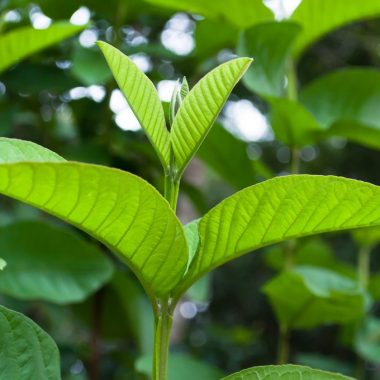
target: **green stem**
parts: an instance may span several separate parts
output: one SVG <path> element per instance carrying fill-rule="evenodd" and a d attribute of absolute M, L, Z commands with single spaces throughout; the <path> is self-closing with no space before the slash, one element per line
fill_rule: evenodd
<path fill-rule="evenodd" d="M 290 331 L 287 325 L 281 325 L 280 328 L 280 333 L 278 345 L 278 349 L 277 364 L 281 365 L 287 363 L 289 359 L 290 336 Z"/>
<path fill-rule="evenodd" d="M 168 300 L 159 300 L 158 302 L 156 315 L 155 316 L 155 324 L 154 347 L 153 369 L 153 373 L 152 380 L 167 380 L 167 370 L 169 351 L 170 341 L 170 337 L 172 322 L 172 313 L 170 309 Z"/>
<path fill-rule="evenodd" d="M 174 176 L 170 174 L 166 174 L 165 177 L 164 197 L 169 203 L 175 213 L 178 199 L 180 181 L 175 178 L 174 177 Z"/>
<path fill-rule="evenodd" d="M 372 247 L 370 246 L 364 246 L 360 248 L 358 256 L 358 282 L 361 288 L 365 290 L 367 289 L 369 280 L 370 272 L 370 255 Z"/>

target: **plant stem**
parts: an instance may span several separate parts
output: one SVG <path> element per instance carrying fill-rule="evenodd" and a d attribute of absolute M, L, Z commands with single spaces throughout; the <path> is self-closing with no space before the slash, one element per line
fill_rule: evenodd
<path fill-rule="evenodd" d="M 364 246 L 360 248 L 358 256 L 358 282 L 361 288 L 365 290 L 367 289 L 369 280 L 370 272 L 370 255 L 372 247 L 370 246 Z"/>
<path fill-rule="evenodd" d="M 281 325 L 280 328 L 280 333 L 278 345 L 278 349 L 277 364 L 281 365 L 287 363 L 289 359 L 290 334 L 290 331 L 287 325 Z"/>
<path fill-rule="evenodd" d="M 170 310 L 168 300 L 160 300 L 158 304 L 157 311 L 155 318 L 155 326 L 154 347 L 153 370 L 153 380 L 167 380 L 167 369 L 169 350 L 170 341 L 170 337 L 172 322 L 172 314 Z"/>
<path fill-rule="evenodd" d="M 175 213 L 176 209 L 178 198 L 180 181 L 170 174 L 170 173 L 165 175 L 165 179 L 164 196 L 165 198 L 169 203 Z"/>

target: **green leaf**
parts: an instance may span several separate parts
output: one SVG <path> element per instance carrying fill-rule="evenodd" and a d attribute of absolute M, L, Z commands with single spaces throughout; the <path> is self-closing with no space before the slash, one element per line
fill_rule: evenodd
<path fill-rule="evenodd" d="M 189 355 L 177 353 L 170 355 L 168 369 L 168 380 L 191 380 L 195 379 L 210 380 L 218 380 L 223 374 L 221 371 L 211 365 L 197 359 Z M 136 370 L 140 373 L 151 376 L 152 366 L 152 357 L 147 355 L 138 359 L 136 363 Z"/>
<path fill-rule="evenodd" d="M 234 137 L 232 134 L 225 130 L 223 126 L 218 123 L 216 123 L 197 153 L 197 156 L 231 185 L 238 189 L 251 185 L 256 182 L 258 174 L 254 167 L 254 162 L 248 158 L 247 151 L 248 147 L 246 143 Z M 235 159 L 230 159 L 232 155 Z"/>
<path fill-rule="evenodd" d="M 310 328 L 325 324 L 338 323 L 348 323 L 359 319 L 364 315 L 366 308 L 366 300 L 365 293 L 360 289 L 355 281 L 329 270 L 313 267 L 304 266 L 295 268 L 291 271 L 284 272 L 268 282 L 263 289 L 264 293 L 269 297 L 272 306 L 280 323 L 293 328 Z"/>
<path fill-rule="evenodd" d="M 355 380 L 353 379 L 339 374 L 318 370 L 303 366 L 293 365 L 271 365 L 267 366 L 262 366 L 250 368 L 226 377 L 221 380 L 272 380 L 276 379 L 281 380 Z"/>
<path fill-rule="evenodd" d="M 269 100 L 271 109 L 270 116 L 270 122 L 277 139 L 292 147 L 301 147 L 311 143 L 315 142 L 321 131 L 321 128 L 311 113 L 299 103 L 285 98 L 273 98 Z"/>
<path fill-rule="evenodd" d="M 0 252 L 8 264 L 7 270 L 0 274 L 0 292 L 13 297 L 26 300 L 44 300 L 56 303 L 63 304 L 82 301 L 99 288 L 111 278 L 114 269 L 111 263 L 96 246 L 89 243 L 76 234 L 66 229 L 55 227 L 45 223 L 34 221 L 28 221 L 11 224 L 0 228 Z"/>
<path fill-rule="evenodd" d="M 380 356 L 380 319 L 368 317 L 363 322 L 359 328 L 356 335 L 354 345 L 357 352 L 363 359 L 374 363 L 378 363 Z"/>
<path fill-rule="evenodd" d="M 291 20 L 300 24 L 303 28 L 303 32 L 296 41 L 295 53 L 298 57 L 309 45 L 328 33 L 346 24 L 359 20 L 374 18 L 380 15 L 380 3 L 376 0 L 367 0 L 362 2 L 355 0 L 308 0 L 302 2 L 292 15 Z"/>
<path fill-rule="evenodd" d="M 30 319 L 19 313 L 0 306 L 0 373 L 2 379 L 7 379 L 28 380 L 32 379 L 47 380 L 60 380 L 60 364 L 58 348 L 52 339 L 38 326 Z"/>
<path fill-rule="evenodd" d="M 185 11 L 193 13 L 198 13 L 211 19 L 225 21 L 242 29 L 246 28 L 256 23 L 268 20 L 273 20 L 274 17 L 271 11 L 263 4 L 262 0 L 225 0 L 222 2 L 207 1 L 199 0 L 184 0 L 180 1 L 174 0 L 146 0 L 150 3 L 166 7 L 172 9 Z"/>
<path fill-rule="evenodd" d="M 172 147 L 178 172 L 178 178 L 182 174 L 190 160 L 204 140 L 222 108 L 235 85 L 247 69 L 252 60 L 249 58 L 237 58 L 223 64 L 210 72 L 196 84 L 186 97 L 178 111 L 172 126 L 171 137 Z"/>
<path fill-rule="evenodd" d="M 320 176 L 297 175 L 293 176 L 278 177 L 247 188 L 227 198 L 201 218 L 199 224 L 199 232 L 200 244 L 188 272 L 176 292 L 179 293 L 189 286 L 201 276 L 222 264 L 261 247 L 294 238 L 326 232 L 330 232 L 374 225 L 380 225 L 380 188 L 364 182 L 332 176 Z"/>
<path fill-rule="evenodd" d="M 74 35 L 84 28 L 84 26 L 77 26 L 64 22 L 58 22 L 43 30 L 37 30 L 32 27 L 23 27 L 10 32 L 0 37 L 0 72 L 3 71 L 20 60 L 38 51 L 46 48 Z"/>
<path fill-rule="evenodd" d="M 69 162 L 14 162 L 0 164 L 0 193 L 27 203 L 66 221 L 81 229 L 108 246 L 111 250 L 120 255 L 133 270 L 151 296 L 166 297 L 181 278 L 188 262 L 187 246 L 182 226 L 165 199 L 149 184 L 135 175 L 115 169 L 94 165 Z M 40 159 L 40 153 L 47 150 L 38 151 L 33 143 L 28 160 Z M 14 146 L 10 144 L 7 152 L 1 151 L 5 157 L 19 157 L 13 151 Z M 167 256 L 170 251 L 171 260 L 167 260 Z"/>
<path fill-rule="evenodd" d="M 359 246 L 366 246 L 370 247 L 374 246 L 380 242 L 380 228 L 378 227 L 371 227 L 367 228 L 359 229 L 352 231 L 352 235 L 354 239 Z"/>
<path fill-rule="evenodd" d="M 301 29 L 298 24 L 287 22 L 270 22 L 256 25 L 255 25 L 241 34 L 238 44 L 237 50 L 239 55 L 252 57 L 256 60 L 249 69 L 243 79 L 243 83 L 252 91 L 264 96 L 280 97 L 284 95 L 286 66 L 294 42 Z"/>
<path fill-rule="evenodd" d="M 111 70 L 120 88 L 134 113 L 155 149 L 165 170 L 170 167 L 170 134 L 166 127 L 164 112 L 157 92 L 153 84 L 149 79 L 136 65 L 136 64 L 120 51 L 105 42 L 99 41 L 98 45 L 102 51 Z"/>

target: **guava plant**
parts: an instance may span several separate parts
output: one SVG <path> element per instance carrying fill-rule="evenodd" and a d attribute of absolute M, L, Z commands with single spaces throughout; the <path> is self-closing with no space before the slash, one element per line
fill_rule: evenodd
<path fill-rule="evenodd" d="M 30 142 L 6 138 L 0 138 L 0 193 L 38 208 L 84 231 L 105 245 L 130 267 L 143 286 L 151 302 L 155 319 L 155 336 L 152 371 L 154 380 L 167 380 L 167 367 L 173 312 L 180 298 L 201 277 L 222 264 L 267 245 L 314 234 L 380 225 L 380 188 L 365 182 L 331 176 L 293 175 L 275 178 L 246 188 L 227 198 L 199 219 L 183 226 L 175 214 L 181 178 L 188 164 L 204 140 L 233 88 L 251 64 L 251 58 L 236 58 L 221 65 L 205 76 L 190 91 L 184 79 L 173 94 L 168 126 L 160 100 L 153 84 L 128 57 L 105 42 L 98 43 L 119 86 L 153 146 L 162 164 L 165 186 L 163 195 L 143 179 L 125 171 L 103 166 L 67 161 L 53 152 Z M 284 365 L 280 366 L 254 367 L 224 379 L 348 379 L 344 376 L 299 366 Z M 42 339 L 48 339 L 34 324 L 30 326 L 38 349 L 39 378 L 58 379 L 57 354 L 50 339 L 48 347 Z M 14 355 L 12 364 L 3 360 L 1 365 L 5 367 L 23 363 L 26 356 L 34 354 L 25 345 L 15 349 L 23 356 Z M 16 336 L 20 324 L 14 321 L 6 326 Z"/>

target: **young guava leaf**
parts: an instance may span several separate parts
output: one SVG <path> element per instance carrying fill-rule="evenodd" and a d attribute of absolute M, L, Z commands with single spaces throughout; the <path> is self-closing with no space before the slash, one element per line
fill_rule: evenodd
<path fill-rule="evenodd" d="M 364 291 L 358 287 L 357 282 L 351 279 L 334 272 L 326 269 L 307 266 L 296 267 L 291 271 L 286 271 L 273 278 L 264 286 L 263 291 L 267 295 L 280 323 L 293 328 L 312 328 L 323 324 L 342 323 L 348 323 L 359 319 L 364 316 L 366 311 L 367 297 Z"/>
<path fill-rule="evenodd" d="M 295 51 L 295 55 L 298 56 L 311 44 L 328 33 L 346 24 L 359 20 L 374 18 L 380 15 L 380 3 L 376 0 L 367 0 L 362 2 L 355 0 L 309 0 L 302 1 L 291 17 L 291 21 L 297 22 L 302 26 L 303 30 L 296 42 Z"/>
<path fill-rule="evenodd" d="M 61 380 L 59 350 L 52 338 L 30 319 L 19 313 L 0 306 L 0 373 L 2 379 L 28 380 L 32 379 L 47 380 Z"/>
<path fill-rule="evenodd" d="M 251 63 L 252 59 L 248 58 L 238 58 L 227 62 L 219 66 L 210 72 L 198 82 L 185 98 L 175 117 L 171 131 L 171 140 L 175 161 L 177 176 L 180 177 L 192 157 L 196 152 L 208 133 L 231 92 L 234 87 Z"/>
<path fill-rule="evenodd" d="M 78 33 L 80 31 L 84 29 L 84 26 L 78 26 L 65 22 L 57 22 L 46 29 L 38 30 L 30 26 L 19 28 L 0 36 L 0 73 L 18 61 L 38 51 L 48 47 Z"/>
<path fill-rule="evenodd" d="M 200 243 L 187 273 L 176 292 L 181 293 L 197 279 L 214 268 L 224 263 L 261 247 L 294 238 L 326 232 L 330 232 L 374 225 L 380 225 L 380 187 L 363 182 L 339 177 L 327 176 L 296 175 L 275 178 L 244 189 L 221 202 L 200 219 L 198 230 Z"/>
<path fill-rule="evenodd" d="M 108 246 L 111 250 L 120 255 L 133 270 L 151 296 L 166 297 L 181 278 L 188 264 L 188 251 L 182 226 L 165 199 L 148 183 L 135 175 L 119 170 L 95 165 L 70 162 L 32 162 L 39 159 L 39 153 L 35 150 L 30 150 L 29 162 L 4 163 L 0 164 L 0 193 L 41 209 L 83 230 Z M 1 152 L 6 157 L 14 157 L 12 153 Z M 7 149 L 12 150 L 14 145 L 8 144 Z M 170 251 L 170 260 L 167 259 Z"/>
<path fill-rule="evenodd" d="M 242 79 L 243 83 L 252 91 L 267 97 L 280 97 L 284 95 L 285 87 L 285 83 L 286 65 L 294 42 L 301 29 L 299 25 L 289 22 L 269 22 L 258 24 L 244 31 L 240 36 L 237 51 L 240 56 L 248 56 L 253 57 L 255 61 Z"/>
<path fill-rule="evenodd" d="M 153 84 L 150 80 L 137 66 L 134 62 L 120 51 L 107 43 L 99 41 L 98 45 L 103 53 L 116 81 L 124 95 L 127 101 L 155 149 L 165 170 L 170 167 L 170 136 L 166 125 L 164 113 L 158 94 Z"/>
<path fill-rule="evenodd" d="M 0 273 L 0 293 L 24 300 L 44 300 L 59 304 L 64 304 L 82 301 L 108 281 L 113 273 L 113 267 L 111 263 L 95 245 L 91 244 L 70 230 L 53 226 L 44 222 L 34 221 L 23 221 L 0 227 L 0 251 L 2 256 L 8 264 L 7 270 Z"/>
<path fill-rule="evenodd" d="M 293 365 L 288 364 L 286 365 L 274 365 L 253 367 L 225 377 L 221 380 L 294 380 L 354 380 L 353 378 L 334 373 L 310 368 L 305 366 Z"/>

